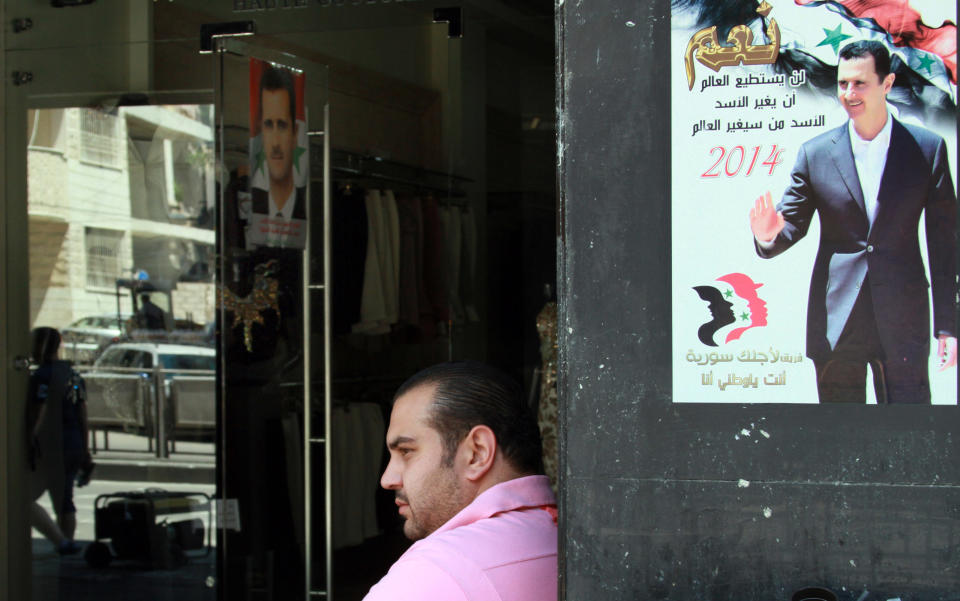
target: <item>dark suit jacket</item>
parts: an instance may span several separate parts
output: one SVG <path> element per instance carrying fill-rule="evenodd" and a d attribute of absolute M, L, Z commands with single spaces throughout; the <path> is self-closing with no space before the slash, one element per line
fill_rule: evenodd
<path fill-rule="evenodd" d="M 269 211 L 269 191 L 255 187 L 251 187 L 251 212 L 257 214 L 267 214 Z M 292 219 L 306 219 L 306 187 L 299 187 L 295 189 L 295 204 L 292 215 Z"/>
<path fill-rule="evenodd" d="M 956 201 L 944 140 L 926 129 L 893 121 L 886 166 L 883 172 L 873 225 L 869 224 L 852 152 L 847 124 L 813 138 L 801 147 L 791 177 L 792 181 L 778 207 L 785 219 L 785 226 L 768 251 L 756 245 L 760 257 L 774 257 L 804 237 L 815 212 L 819 215 L 821 235 L 810 284 L 807 321 L 807 356 L 816 359 L 828 359 L 852 310 L 862 283 L 868 274 L 878 332 L 887 360 L 927 361 L 930 350 L 928 287 L 932 281 L 935 333 L 956 334 L 956 269 L 955 246 Z M 930 281 L 926 276 L 919 247 L 918 226 L 922 211 L 925 215 Z"/>

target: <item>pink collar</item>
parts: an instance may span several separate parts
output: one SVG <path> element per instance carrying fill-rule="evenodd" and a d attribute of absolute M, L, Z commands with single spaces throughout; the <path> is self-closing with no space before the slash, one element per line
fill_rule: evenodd
<path fill-rule="evenodd" d="M 531 508 L 539 508 L 548 511 L 556 522 L 556 501 L 547 477 L 542 475 L 536 475 L 517 478 L 502 482 L 484 491 L 452 518 L 435 531 L 431 536 L 485 519 L 501 513 Z"/>

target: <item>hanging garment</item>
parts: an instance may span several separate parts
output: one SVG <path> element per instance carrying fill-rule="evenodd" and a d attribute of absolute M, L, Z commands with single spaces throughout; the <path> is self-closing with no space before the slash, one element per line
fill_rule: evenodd
<path fill-rule="evenodd" d="M 342 334 L 350 332 L 351 325 L 360 321 L 364 284 L 364 275 L 368 246 L 368 220 L 364 192 L 359 190 L 341 189 L 334 194 L 332 206 L 332 237 L 331 241 L 332 255 L 332 325 L 334 334 Z"/>
<path fill-rule="evenodd" d="M 437 200 L 430 196 L 422 199 L 423 230 L 424 236 L 422 277 L 423 277 L 423 297 L 420 302 L 421 326 L 425 339 L 431 339 L 437 335 L 437 325 L 447 321 L 449 315 L 446 291 L 446 272 L 444 258 L 443 230 Z"/>
<path fill-rule="evenodd" d="M 360 321 L 352 327 L 353 333 L 376 334 L 389 333 L 388 317 L 382 273 L 385 257 L 381 249 L 385 241 L 382 204 L 379 190 L 368 190 L 365 199 L 368 222 L 368 239 L 365 263 L 360 316 Z"/>
<path fill-rule="evenodd" d="M 463 307 L 459 295 L 460 262 L 462 237 L 460 211 L 459 207 L 455 206 L 440 207 L 440 215 L 444 233 L 444 247 L 447 282 L 447 292 L 452 320 L 457 323 L 462 323 L 464 319 Z"/>
<path fill-rule="evenodd" d="M 399 265 L 400 269 L 398 286 L 399 296 L 399 317 L 400 323 L 418 327 L 420 323 L 420 301 L 422 285 L 423 239 L 420 199 L 413 197 L 397 197 L 397 204 L 400 232 Z"/>
<path fill-rule="evenodd" d="M 350 412 L 348 411 L 349 401 L 334 401 L 340 403 L 331 409 L 331 438 L 329 448 L 333 455 L 331 461 L 332 465 L 331 474 L 331 496 L 332 529 L 331 533 L 334 549 L 357 544 L 362 540 L 355 528 L 351 528 L 345 516 L 346 509 L 349 502 L 348 486 L 349 462 L 352 457 L 351 440 L 349 429 Z"/>
<path fill-rule="evenodd" d="M 359 483 L 361 532 L 365 539 L 377 536 L 381 533 L 377 518 L 377 507 L 376 502 L 377 494 L 380 489 L 381 462 L 383 450 L 383 440 L 386 433 L 382 407 L 378 404 L 366 402 L 357 404 L 356 409 L 363 433 L 362 468 L 359 472 Z"/>
<path fill-rule="evenodd" d="M 400 234 L 398 211 L 394 194 L 392 190 L 384 190 L 381 196 L 384 212 L 384 254 L 386 267 L 382 270 L 381 274 L 384 279 L 384 286 L 387 311 L 387 322 L 391 325 L 396 324 L 399 319 Z"/>
<path fill-rule="evenodd" d="M 364 439 L 364 426 L 358 404 L 354 402 L 348 405 L 344 413 L 339 429 L 345 440 L 346 453 L 341 455 L 336 461 L 343 475 L 342 503 L 338 512 L 335 507 L 335 520 L 343 522 L 345 537 L 338 542 L 343 546 L 360 544 L 364 540 L 363 531 L 363 484 L 366 480 L 364 472 L 366 467 L 363 460 L 364 448 L 369 442 Z M 376 491 L 369 491 L 372 496 Z"/>
<path fill-rule="evenodd" d="M 305 546 L 303 475 L 303 462 L 300 444 L 303 430 L 300 425 L 297 413 L 291 411 L 283 414 L 281 418 L 281 426 L 283 434 L 283 441 L 288 490 L 290 505 L 290 518 L 295 525 L 295 537 L 302 553 Z"/>
<path fill-rule="evenodd" d="M 476 270 L 477 242 L 476 224 L 473 211 L 468 207 L 461 210 L 462 247 L 460 273 L 460 298 L 462 302 L 467 320 L 473 322 L 479 321 L 479 314 L 476 308 L 477 296 Z"/>
<path fill-rule="evenodd" d="M 333 408 L 331 419 L 332 480 L 333 546 L 339 548 L 361 544 L 365 540 L 380 534 L 376 513 L 376 497 L 379 485 L 381 452 L 385 429 L 381 407 L 375 403 L 347 402 Z"/>

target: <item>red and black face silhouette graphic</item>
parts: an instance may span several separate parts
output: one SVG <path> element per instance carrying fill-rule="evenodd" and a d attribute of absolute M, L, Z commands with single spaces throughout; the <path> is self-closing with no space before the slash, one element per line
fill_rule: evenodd
<path fill-rule="evenodd" d="M 764 284 L 756 283 L 747 275 L 740 273 L 731 273 L 720 277 L 716 279 L 729 284 L 737 296 L 747 301 L 749 313 L 742 313 L 740 317 L 744 320 L 750 319 L 749 325 L 735 329 L 728 333 L 725 341 L 738 340 L 745 331 L 754 327 L 767 326 L 767 315 L 766 302 L 758 296 L 756 290 Z"/>
<path fill-rule="evenodd" d="M 692 288 L 697 292 L 701 299 L 709 303 L 709 309 L 713 318 L 712 320 L 701 325 L 698 331 L 698 337 L 703 344 L 714 347 L 718 346 L 713 338 L 716 331 L 736 321 L 736 317 L 732 311 L 732 303 L 724 299 L 723 294 L 716 288 L 712 286 L 696 286 Z"/>

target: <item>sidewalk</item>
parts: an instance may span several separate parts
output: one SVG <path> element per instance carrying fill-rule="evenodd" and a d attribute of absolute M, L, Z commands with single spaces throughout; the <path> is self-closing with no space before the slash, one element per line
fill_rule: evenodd
<path fill-rule="evenodd" d="M 164 601 L 214 601 L 216 591 L 216 548 L 208 556 L 193 551 L 187 564 L 174 569 L 154 568 L 136 560 L 115 560 L 108 568 L 96 569 L 87 566 L 82 553 L 62 557 L 55 552 L 52 545 L 33 529 L 32 534 L 33 601 L 117 601 L 137 598 Z M 176 442 L 176 451 L 167 458 L 157 458 L 145 436 L 115 432 L 109 434 L 109 450 L 104 449 L 103 432 L 97 432 L 97 452 L 92 456 L 96 465 L 90 485 L 74 490 L 74 501 L 77 507 L 76 541 L 85 549 L 94 539 L 94 505 L 98 495 L 153 488 L 214 495 L 215 458 L 213 442 Z M 208 535 L 216 520 L 203 513 L 178 515 L 172 519 L 201 518 Z M 38 502 L 53 516 L 48 494 L 43 494 Z"/>
<path fill-rule="evenodd" d="M 104 433 L 99 430 L 96 434 L 97 449 L 92 458 L 96 464 L 94 478 L 99 480 L 165 482 L 208 484 L 214 483 L 216 465 L 215 446 L 213 442 L 179 441 L 175 443 L 175 452 L 171 452 L 168 458 L 157 458 L 155 451 L 151 451 L 149 437 L 121 432 L 110 432 L 108 436 L 109 449 L 104 449 Z"/>

